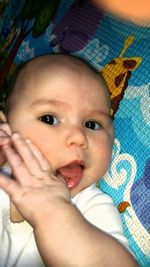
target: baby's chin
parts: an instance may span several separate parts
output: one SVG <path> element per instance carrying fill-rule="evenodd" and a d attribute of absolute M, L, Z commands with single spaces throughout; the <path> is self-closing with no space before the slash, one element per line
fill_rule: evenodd
<path fill-rule="evenodd" d="M 92 184 L 84 185 L 80 185 L 80 184 L 75 188 L 71 190 L 70 191 L 72 199 L 74 197 L 80 192 L 88 187 L 94 183 L 90 183 Z"/>
<path fill-rule="evenodd" d="M 19 223 L 24 221 L 24 219 L 20 213 L 19 212 L 15 205 L 11 202 L 10 205 L 10 219 L 12 223 Z"/>

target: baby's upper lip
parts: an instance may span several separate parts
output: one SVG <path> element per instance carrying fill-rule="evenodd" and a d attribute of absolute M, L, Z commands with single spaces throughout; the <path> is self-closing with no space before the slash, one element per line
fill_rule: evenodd
<path fill-rule="evenodd" d="M 61 167 L 65 167 L 73 165 L 79 165 L 84 168 L 85 166 L 85 162 L 82 160 L 74 160 L 70 162 L 63 166 Z"/>
<path fill-rule="evenodd" d="M 56 170 L 56 174 L 60 173 L 59 172 L 59 169 L 63 168 L 68 166 L 79 165 L 82 167 L 80 168 L 85 168 L 85 164 L 84 160 L 81 160 L 78 159 L 74 160 L 66 164 L 61 166 Z"/>

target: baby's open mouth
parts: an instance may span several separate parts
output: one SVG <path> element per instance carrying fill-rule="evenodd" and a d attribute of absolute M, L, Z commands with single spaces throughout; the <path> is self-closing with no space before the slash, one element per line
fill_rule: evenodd
<path fill-rule="evenodd" d="M 60 175 L 62 179 L 63 178 L 67 185 L 70 190 L 75 188 L 79 183 L 81 180 L 83 175 L 84 167 L 83 163 L 73 162 L 65 166 L 58 169 L 57 171 L 57 175 Z"/>

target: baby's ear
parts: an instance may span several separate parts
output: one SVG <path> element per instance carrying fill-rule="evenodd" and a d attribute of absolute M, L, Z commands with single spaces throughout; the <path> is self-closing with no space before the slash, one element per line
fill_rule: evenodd
<path fill-rule="evenodd" d="M 1 110 L 0 112 L 0 123 L 7 123 L 7 119 L 5 115 Z"/>

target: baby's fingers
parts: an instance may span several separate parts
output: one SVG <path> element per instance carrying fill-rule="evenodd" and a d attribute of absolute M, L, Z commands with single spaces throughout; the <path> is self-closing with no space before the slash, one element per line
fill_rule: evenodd
<path fill-rule="evenodd" d="M 8 136 L 11 136 L 12 135 L 12 131 L 8 123 L 4 122 L 6 123 L 0 123 L 0 130 L 5 132 Z"/>
<path fill-rule="evenodd" d="M 15 176 L 15 180 L 19 182 L 19 184 L 26 185 L 30 185 L 28 184 L 32 183 L 32 175 L 28 170 L 25 165 L 20 156 L 11 146 L 4 146 L 3 149 L 6 157 L 12 169 L 13 175 Z"/>
<path fill-rule="evenodd" d="M 0 166 L 4 164 L 6 161 L 5 154 L 4 156 L 3 150 L 3 146 L 7 145 L 12 143 L 11 138 L 8 134 L 9 133 L 5 132 L 0 126 Z"/>
<path fill-rule="evenodd" d="M 43 171 L 41 167 L 40 163 L 38 159 L 35 155 L 35 153 L 33 153 L 32 149 L 24 140 L 18 133 L 16 133 L 12 135 L 12 137 L 13 143 L 16 150 L 23 161 L 25 165 L 28 170 L 32 175 L 38 177 L 36 178 L 43 176 Z"/>
<path fill-rule="evenodd" d="M 0 129 L 0 146 L 1 146 L 11 143 L 11 139 L 9 135 L 4 131 Z"/>

